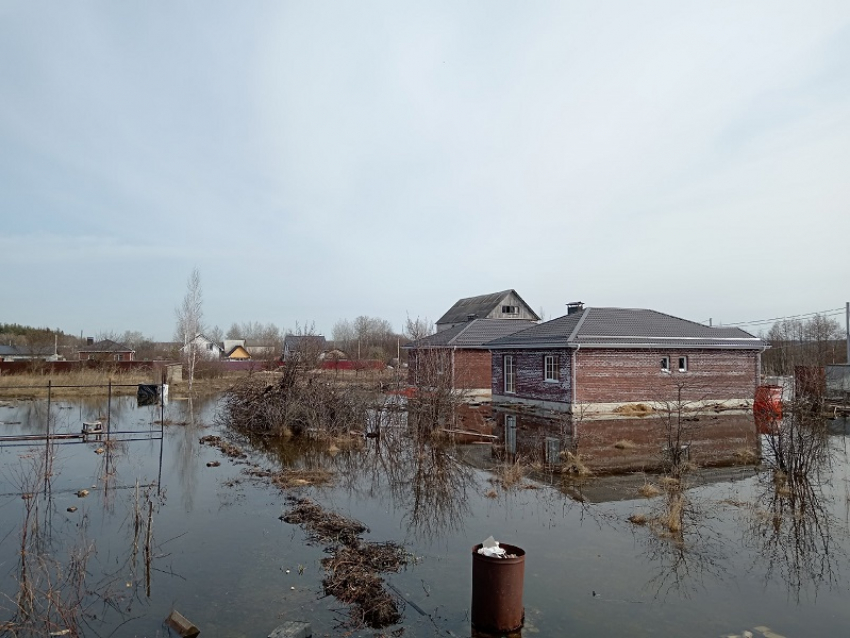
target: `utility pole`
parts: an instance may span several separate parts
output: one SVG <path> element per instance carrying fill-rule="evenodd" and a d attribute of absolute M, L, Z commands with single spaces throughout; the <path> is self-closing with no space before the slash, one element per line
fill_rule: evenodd
<path fill-rule="evenodd" d="M 846 302 L 846 352 L 847 356 L 846 363 L 850 366 L 850 302 Z"/>

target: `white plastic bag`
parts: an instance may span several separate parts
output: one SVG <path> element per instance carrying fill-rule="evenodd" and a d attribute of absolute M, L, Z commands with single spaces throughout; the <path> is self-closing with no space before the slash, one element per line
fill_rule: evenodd
<path fill-rule="evenodd" d="M 480 554 L 490 557 L 503 557 L 506 553 L 505 549 L 499 547 L 499 543 L 491 535 L 482 543 L 482 547 L 476 551 Z"/>

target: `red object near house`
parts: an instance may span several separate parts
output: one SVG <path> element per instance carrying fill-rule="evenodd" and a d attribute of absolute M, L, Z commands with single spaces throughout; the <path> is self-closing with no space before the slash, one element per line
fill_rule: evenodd
<path fill-rule="evenodd" d="M 754 400 L 753 411 L 757 429 L 760 434 L 775 434 L 778 428 L 778 423 L 782 418 L 782 387 L 775 385 L 763 385 L 757 387 Z"/>

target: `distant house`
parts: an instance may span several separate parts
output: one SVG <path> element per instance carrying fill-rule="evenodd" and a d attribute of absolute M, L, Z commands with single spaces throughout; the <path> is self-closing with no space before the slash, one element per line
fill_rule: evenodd
<path fill-rule="evenodd" d="M 222 358 L 233 361 L 242 361 L 252 359 L 251 355 L 246 348 L 244 340 L 231 340 L 226 339 L 223 343 L 223 351 Z"/>
<path fill-rule="evenodd" d="M 506 319 L 472 319 L 405 345 L 408 355 L 408 382 L 414 385 L 429 387 L 446 384 L 454 390 L 463 391 L 479 398 L 489 397 L 491 393 L 492 364 L 490 351 L 485 343 L 535 325 L 534 321 Z"/>
<path fill-rule="evenodd" d="M 530 321 L 537 321 L 541 319 L 518 294 L 514 289 L 472 297 L 458 300 L 435 324 L 438 332 L 466 323 L 473 319 L 496 319 Z"/>
<path fill-rule="evenodd" d="M 283 354 L 282 358 L 284 362 L 299 358 L 309 358 L 317 361 L 321 359 L 324 352 L 328 351 L 328 344 L 324 336 L 320 335 L 286 335 L 284 339 Z"/>
<path fill-rule="evenodd" d="M 25 361 L 34 361 L 34 360 L 51 362 L 64 360 L 64 357 L 58 354 L 53 346 L 30 346 L 0 345 L 0 362 Z"/>
<path fill-rule="evenodd" d="M 751 404 L 760 376 L 760 356 L 768 344 L 738 328 L 710 327 L 649 309 L 585 308 L 576 303 L 567 315 L 488 342 L 492 357 L 491 391 L 494 403 L 523 404 L 564 411 L 588 413 L 610 413 L 636 402 L 653 405 L 677 403 L 692 408 L 710 406 Z"/>
<path fill-rule="evenodd" d="M 202 334 L 197 334 L 194 339 L 190 341 L 190 345 L 196 349 L 200 357 L 205 360 L 216 360 L 220 359 L 223 353 L 223 346 L 220 344 L 211 340 Z M 187 345 L 180 348 L 181 353 L 185 353 L 187 349 Z"/>
<path fill-rule="evenodd" d="M 131 361 L 135 360 L 135 350 L 125 345 L 109 339 L 105 339 L 100 341 L 89 343 L 78 350 L 79 360 L 84 361 L 90 360 L 107 361 Z"/>

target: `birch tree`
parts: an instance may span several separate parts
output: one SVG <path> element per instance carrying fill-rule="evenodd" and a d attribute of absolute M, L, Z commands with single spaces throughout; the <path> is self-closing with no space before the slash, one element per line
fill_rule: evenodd
<path fill-rule="evenodd" d="M 181 304 L 176 310 L 177 322 L 175 340 L 183 342 L 182 356 L 186 364 L 189 392 L 192 390 L 195 371 L 200 352 L 196 338 L 202 331 L 203 313 L 202 308 L 202 288 L 199 270 L 195 267 L 187 281 L 186 293 Z"/>

